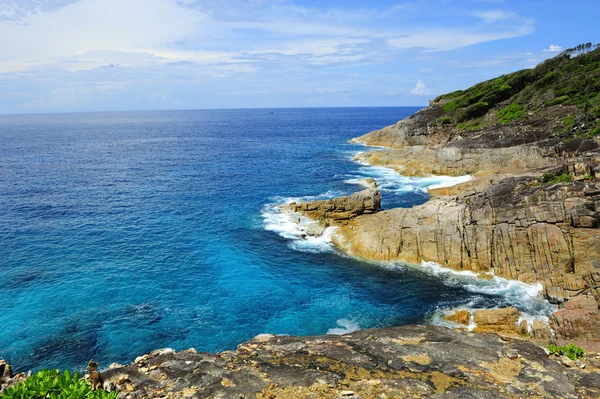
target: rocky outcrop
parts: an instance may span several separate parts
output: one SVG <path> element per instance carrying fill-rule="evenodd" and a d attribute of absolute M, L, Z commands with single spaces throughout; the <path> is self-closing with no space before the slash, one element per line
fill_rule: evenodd
<path fill-rule="evenodd" d="M 548 299 L 556 303 L 583 293 L 597 294 L 600 283 L 600 229 L 600 184 L 583 182 L 540 187 L 531 184 L 531 180 L 520 178 L 504 179 L 483 192 L 456 198 L 435 198 L 422 205 L 406 209 L 394 209 L 354 218 L 341 227 L 334 241 L 346 251 L 368 259 L 387 261 L 404 261 L 417 264 L 423 261 L 433 261 L 449 268 L 479 272 L 492 272 L 496 275 L 529 283 L 540 282 Z"/>
<path fill-rule="evenodd" d="M 284 211 L 300 212 L 312 219 L 329 223 L 336 223 L 343 222 L 364 214 L 372 214 L 378 211 L 381 206 L 381 193 L 375 188 L 370 188 L 348 196 L 331 199 L 299 203 L 292 203 L 284 207 Z"/>
<path fill-rule="evenodd" d="M 446 133 L 435 134 L 435 130 L 430 127 L 430 123 L 435 120 L 443 114 L 443 107 L 439 105 L 434 104 L 395 124 L 379 130 L 374 131 L 363 136 L 352 140 L 353 143 L 370 145 L 371 146 L 381 146 L 395 148 L 400 148 L 413 145 L 432 145 L 439 144 L 447 140 Z"/>
<path fill-rule="evenodd" d="M 453 187 L 432 190 L 433 199 L 416 207 L 379 211 L 374 206 L 367 212 L 356 211 L 336 213 L 336 199 L 295 205 L 294 210 L 326 224 L 339 226 L 331 240 L 341 249 L 356 256 L 376 261 L 401 261 L 415 264 L 432 261 L 449 268 L 490 274 L 527 283 L 541 283 L 545 297 L 554 303 L 561 304 L 580 295 L 589 295 L 600 300 L 600 140 L 592 138 L 561 137 L 562 119 L 578 110 L 571 106 L 548 107 L 528 116 L 528 120 L 500 126 L 492 113 L 484 128 L 460 131 L 453 127 L 437 123 L 444 104 L 433 104 L 403 121 L 353 140 L 365 144 L 391 148 L 363 153 L 358 156 L 359 161 L 393 168 L 401 174 L 409 176 L 450 175 L 472 175 L 475 179 Z M 564 309 L 550 325 L 559 329 L 558 338 L 600 340 L 595 334 L 583 331 L 596 326 L 594 312 Z M 481 326 L 478 330 L 522 332 L 525 327 L 510 323 L 510 327 Z M 529 335 L 539 339 L 552 338 L 548 328 L 538 324 Z M 350 196 L 340 199 L 342 210 L 346 210 Z"/>
<path fill-rule="evenodd" d="M 482 309 L 474 311 L 474 316 L 470 311 L 463 309 L 458 309 L 450 313 L 443 316 L 443 319 L 454 324 L 457 329 L 462 331 L 466 330 L 464 326 L 469 326 L 469 330 L 478 333 L 492 332 L 504 336 L 518 337 L 524 339 L 530 339 L 539 344 L 547 344 L 551 342 L 562 342 L 559 337 L 556 340 L 548 324 L 542 320 L 536 318 L 530 325 L 522 316 L 521 312 L 512 306 L 507 308 L 491 309 Z M 596 351 L 595 345 L 590 346 L 586 341 L 583 346 Z"/>
<path fill-rule="evenodd" d="M 476 334 L 432 326 L 406 326 L 402 327 L 359 331 L 348 335 L 304 337 L 263 335 L 238 346 L 237 350 L 218 354 L 198 353 L 193 349 L 181 352 L 165 349 L 137 358 L 134 364 L 113 367 L 103 372 L 104 386 L 109 389 L 120 388 L 119 398 L 288 398 L 323 398 L 435 398 L 439 399 L 464 398 L 583 398 L 600 396 L 600 377 L 597 358 L 588 356 L 585 369 L 567 368 L 547 355 L 543 349 L 532 343 L 491 334 Z"/>
<path fill-rule="evenodd" d="M 370 151 L 357 155 L 356 159 L 370 164 L 389 167 L 406 176 L 417 176 L 446 175 L 450 176 L 471 175 L 477 177 L 496 176 L 500 175 L 530 173 L 559 165 L 560 160 L 553 156 L 556 152 L 550 148 L 543 148 L 533 145 L 526 145 L 518 147 L 465 149 L 459 147 L 437 146 L 413 146 L 397 149 L 381 151 Z"/>
<path fill-rule="evenodd" d="M 480 310 L 476 311 L 473 321 L 477 326 L 474 330 L 477 332 L 512 332 L 516 333 L 520 327 L 516 326 L 520 316 L 520 312 L 514 307 L 485 310 Z M 527 325 L 525 321 L 525 334 L 527 331 Z"/>

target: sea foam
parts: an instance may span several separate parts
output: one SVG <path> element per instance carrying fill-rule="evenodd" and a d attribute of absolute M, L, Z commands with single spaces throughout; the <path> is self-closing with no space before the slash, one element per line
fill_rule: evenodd
<path fill-rule="evenodd" d="M 302 202 L 326 199 L 334 197 L 342 193 L 334 191 L 329 191 L 317 196 L 291 197 L 276 197 L 272 199 L 275 201 L 265 205 L 262 210 L 261 214 L 265 229 L 276 233 L 290 241 L 288 245 L 295 250 L 314 253 L 334 251 L 335 248 L 332 243 L 332 237 L 335 231 L 336 227 L 327 227 L 320 236 L 315 236 L 307 235 L 307 231 L 317 222 L 298 213 L 282 212 L 281 206 L 289 204 L 293 202 Z"/>
<path fill-rule="evenodd" d="M 327 332 L 328 335 L 341 335 L 346 334 L 360 330 L 360 327 L 358 323 L 352 320 L 343 318 L 336 321 L 338 326 L 338 327 L 334 328 L 330 328 Z"/>
<path fill-rule="evenodd" d="M 488 280 L 478 278 L 476 273 L 469 271 L 458 271 L 446 268 L 434 262 L 422 262 L 421 266 L 413 266 L 419 268 L 424 272 L 442 279 L 445 285 L 460 286 L 470 292 L 482 295 L 476 295 L 467 302 L 459 306 L 455 304 L 438 308 L 430 317 L 431 321 L 435 324 L 446 325 L 451 324 L 441 317 L 446 313 L 456 310 L 466 310 L 474 314 L 476 310 L 511 306 L 516 306 L 522 313 L 520 320 L 527 320 L 530 327 L 534 319 L 540 319 L 547 322 L 550 316 L 557 308 L 540 296 L 543 288 L 540 283 L 529 284 L 492 275 L 492 279 Z M 470 329 L 476 326 L 471 322 Z M 494 307 L 489 305 L 495 301 Z M 491 298 L 497 298 L 492 302 Z"/>
<path fill-rule="evenodd" d="M 381 166 L 372 166 L 359 161 L 355 161 L 361 165 L 358 169 L 357 172 L 347 176 L 344 182 L 350 184 L 359 184 L 365 178 L 372 177 L 377 181 L 379 189 L 383 192 L 390 192 L 396 194 L 418 191 L 426 192 L 431 189 L 451 187 L 458 184 L 464 183 L 473 179 L 471 175 L 457 176 L 438 176 L 434 175 L 425 177 L 409 177 L 398 174 L 394 169 Z"/>

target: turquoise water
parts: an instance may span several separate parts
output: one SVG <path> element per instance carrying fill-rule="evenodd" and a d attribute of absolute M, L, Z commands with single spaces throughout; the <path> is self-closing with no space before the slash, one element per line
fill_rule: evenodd
<path fill-rule="evenodd" d="M 229 349 L 259 333 L 308 335 L 429 321 L 436 310 L 456 306 L 482 307 L 513 304 L 533 313 L 548 313 L 544 302 L 523 299 L 523 293 L 532 289 L 505 282 L 482 283 L 434 270 L 366 263 L 340 255 L 327 242 L 299 240 L 277 213 L 277 205 L 296 197 L 317 198 L 349 193 L 361 189 L 356 183 L 361 177 L 374 176 L 383 184 L 383 207 L 410 206 L 427 201 L 426 187 L 446 179 L 405 179 L 388 170 L 360 165 L 349 160 L 361 147 L 348 144 L 346 140 L 392 123 L 415 112 L 417 108 L 346 108 L 338 109 L 299 109 L 188 111 L 0 116 L 0 355 L 21 370 L 46 367 L 81 369 L 92 357 L 105 367 L 112 362 L 126 362 L 159 347 L 213 351 Z"/>

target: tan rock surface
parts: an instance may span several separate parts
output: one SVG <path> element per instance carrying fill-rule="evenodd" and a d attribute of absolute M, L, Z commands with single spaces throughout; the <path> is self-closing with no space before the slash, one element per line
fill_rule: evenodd
<path fill-rule="evenodd" d="M 316 220 L 331 223 L 346 221 L 360 215 L 376 213 L 381 207 L 381 193 L 375 188 L 370 188 L 351 195 L 327 200 L 323 200 L 299 203 L 292 203 L 284 207 L 284 211 L 300 212 L 310 218 Z"/>

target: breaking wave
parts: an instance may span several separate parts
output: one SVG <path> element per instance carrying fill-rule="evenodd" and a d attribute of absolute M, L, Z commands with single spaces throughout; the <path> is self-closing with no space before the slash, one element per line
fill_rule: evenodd
<path fill-rule="evenodd" d="M 336 227 L 329 227 L 324 229 L 320 235 L 311 235 L 307 233 L 313 229 L 319 229 L 317 222 L 298 213 L 290 213 L 282 212 L 281 206 L 289 204 L 293 202 L 302 202 L 326 199 L 335 197 L 342 194 L 333 190 L 317 196 L 291 197 L 274 197 L 272 202 L 265 205 L 261 212 L 265 230 L 271 231 L 290 241 L 288 245 L 295 250 L 314 253 L 335 251 L 331 240 Z"/>

